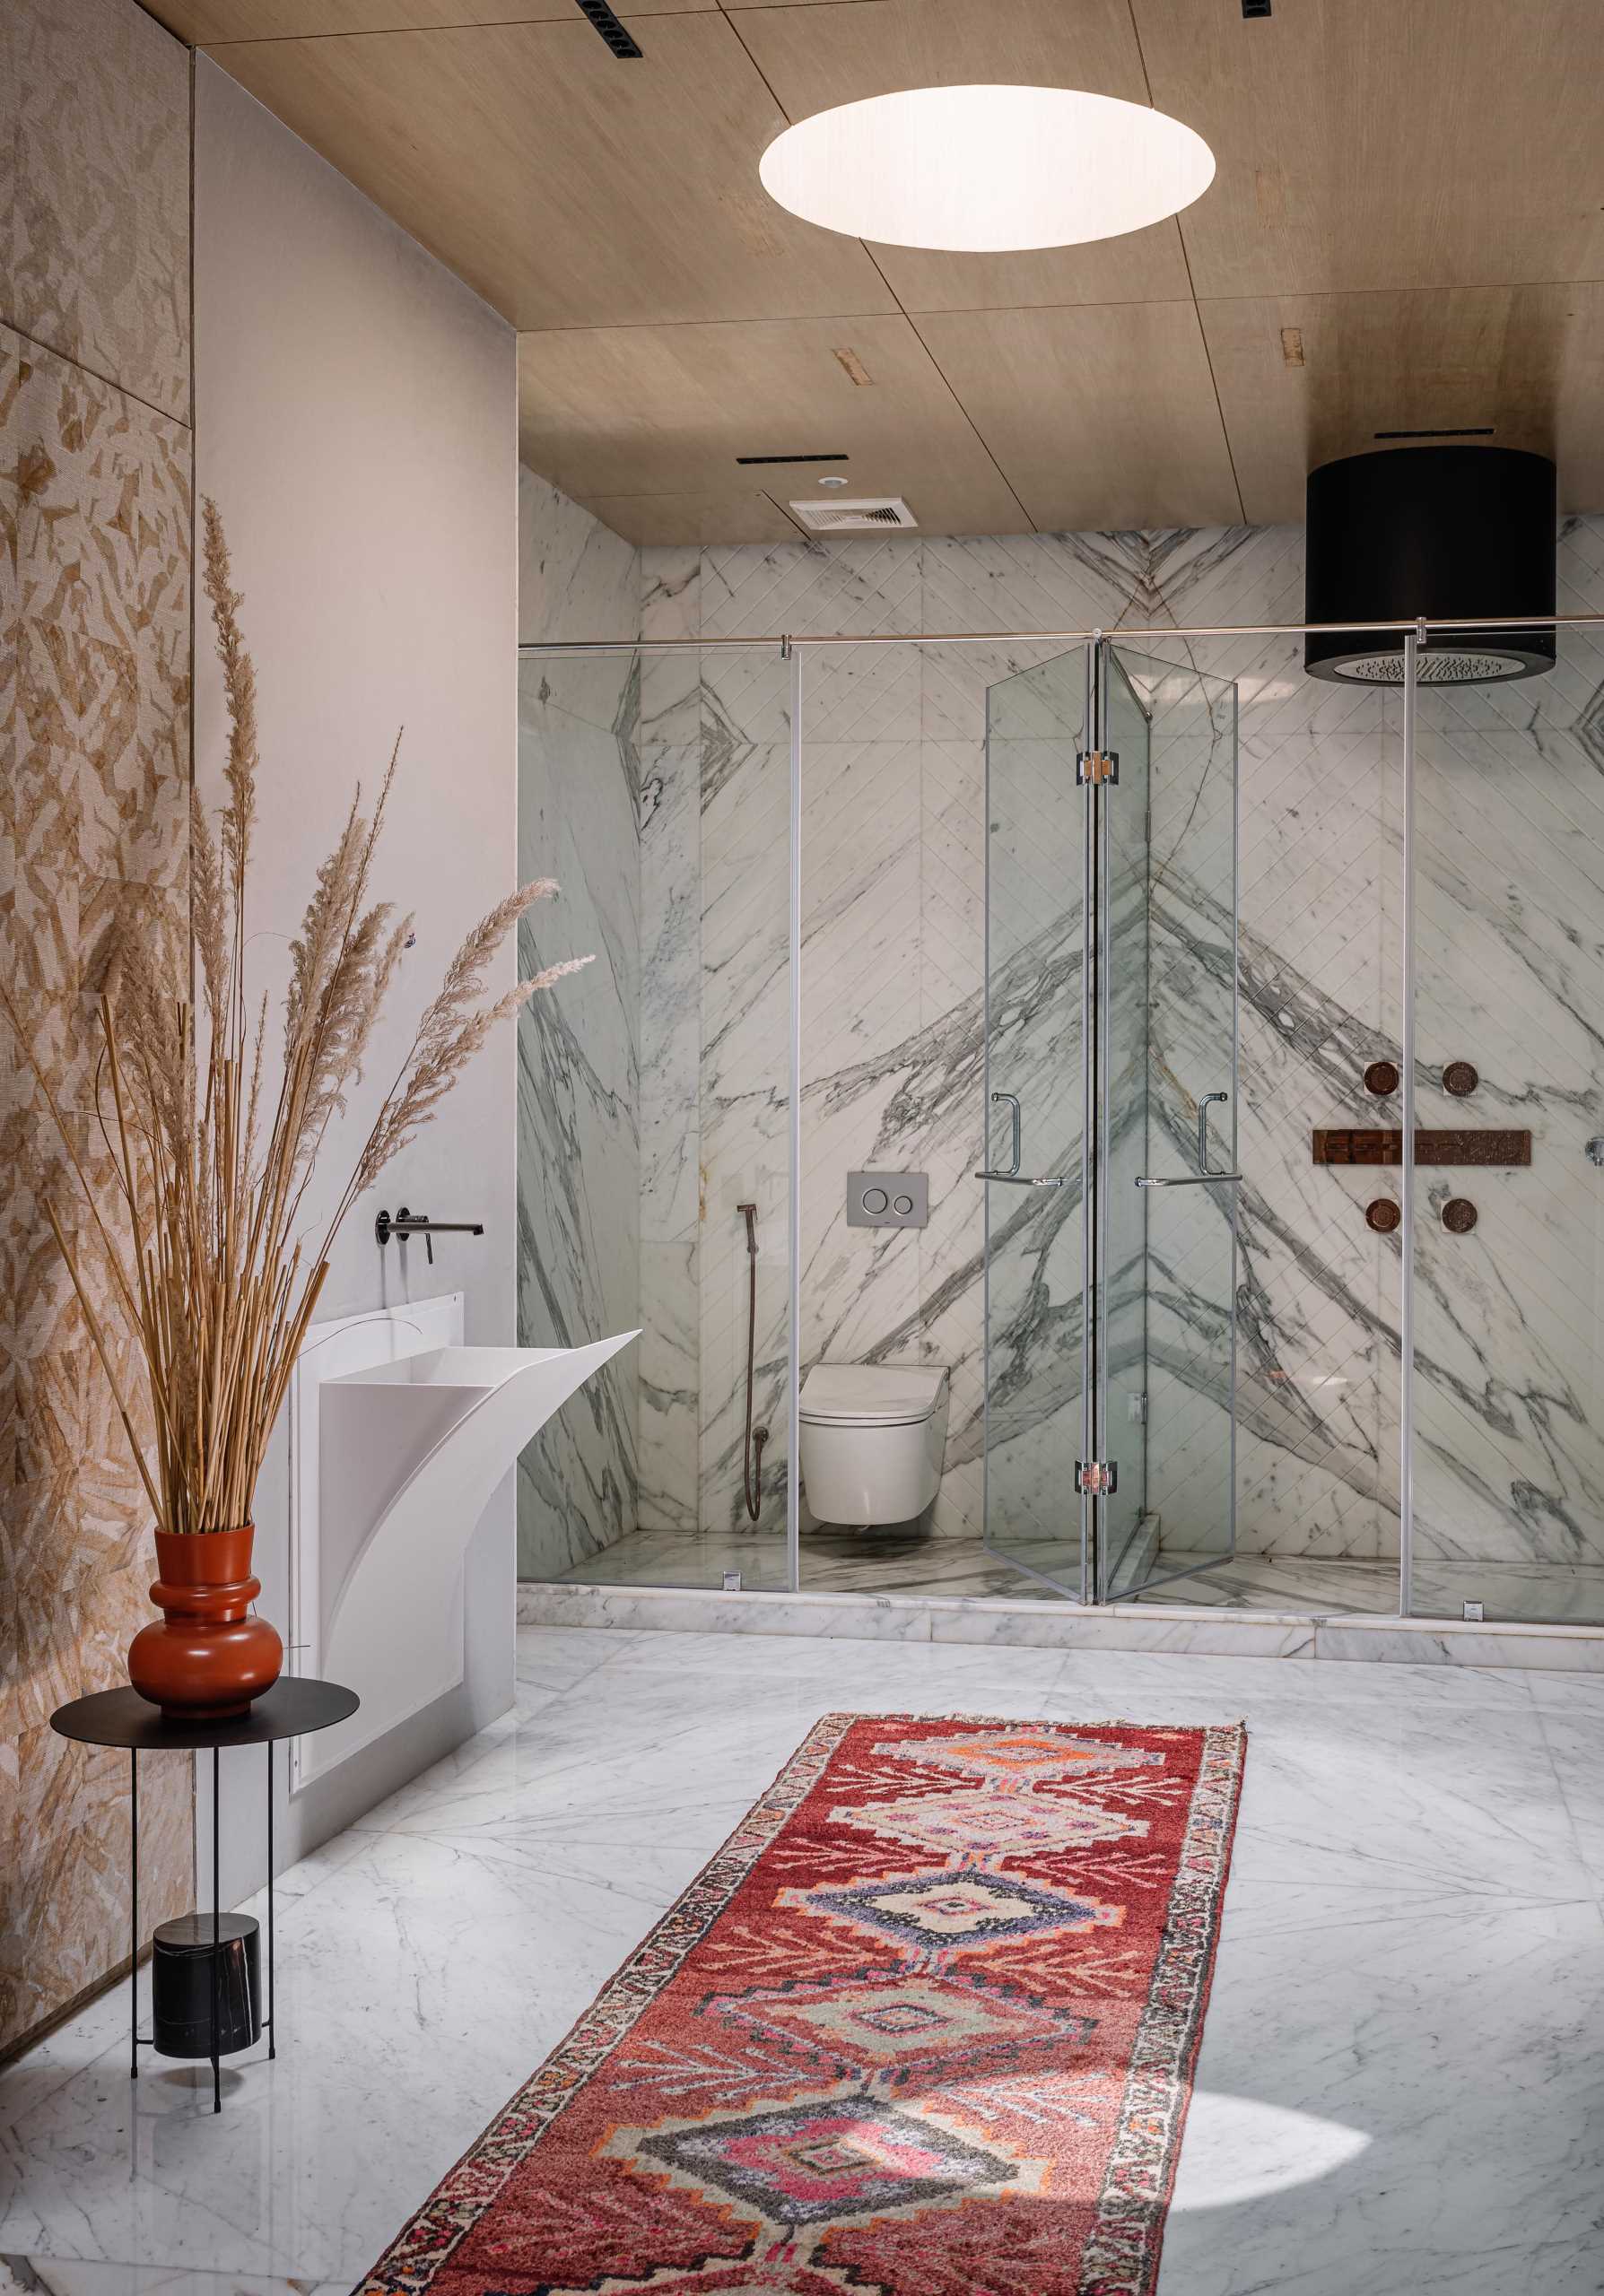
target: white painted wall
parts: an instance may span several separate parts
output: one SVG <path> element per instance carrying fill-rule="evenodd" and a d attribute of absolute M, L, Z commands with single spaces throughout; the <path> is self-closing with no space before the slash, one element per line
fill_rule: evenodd
<path fill-rule="evenodd" d="M 259 689 L 262 759 L 253 965 L 278 1004 L 287 943 L 360 779 L 372 792 L 402 726 L 402 758 L 378 872 L 378 891 L 416 914 L 416 935 L 369 1063 L 368 1083 L 326 1147 L 311 1218 L 333 1198 L 424 1003 L 466 929 L 516 883 L 516 338 L 505 323 L 206 57 L 196 58 L 195 226 L 196 428 L 198 491 L 215 497 L 225 521 Z M 441 1115 L 356 1209 L 336 1247 L 319 1314 L 331 1317 L 461 1287 L 469 1344 L 511 1343 L 515 1337 L 516 1052 L 510 1028 L 465 1077 Z M 510 1705 L 513 1677 L 514 1521 L 510 1478 L 481 1524 L 469 1554 L 464 1684 L 299 1796 L 284 1813 L 283 1858 L 309 1848 Z M 287 1483 L 283 1431 L 257 1496 L 257 1564 L 267 1616 L 286 1618 Z M 262 1841 L 259 1753 L 230 1796 L 223 1833 L 225 1900 L 257 1879 Z M 204 796 L 218 793 L 224 729 L 220 679 L 204 618 L 196 639 L 196 774 Z M 373 1214 L 403 1203 L 437 1217 L 483 1220 L 484 1237 L 443 1239 L 430 1270 L 420 1247 L 378 1248 Z M 496 986 L 516 978 L 510 941 Z"/>

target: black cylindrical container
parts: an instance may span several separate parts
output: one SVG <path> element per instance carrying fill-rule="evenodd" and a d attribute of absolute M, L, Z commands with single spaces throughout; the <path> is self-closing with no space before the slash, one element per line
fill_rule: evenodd
<path fill-rule="evenodd" d="M 1556 481 L 1554 463 L 1541 455 L 1507 448 L 1444 445 L 1371 452 L 1326 463 L 1308 476 L 1305 618 L 1310 623 L 1553 613 L 1556 596 Z M 1556 655 L 1555 630 L 1483 630 L 1431 633 L 1417 666 L 1420 682 L 1462 685 L 1535 675 L 1553 667 Z M 1403 635 L 1339 630 L 1305 637 L 1305 669 L 1314 676 L 1364 684 L 1398 684 L 1403 677 Z"/>
<path fill-rule="evenodd" d="M 153 1939 L 153 2036 L 157 2052 L 172 2057 L 203 2059 L 214 2055 L 211 2035 L 213 2000 L 213 1915 L 194 1912 L 161 1924 Z M 218 2057 L 249 2047 L 260 2038 L 259 1926 L 253 1918 L 224 1912 L 218 1917 L 217 1976 Z"/>

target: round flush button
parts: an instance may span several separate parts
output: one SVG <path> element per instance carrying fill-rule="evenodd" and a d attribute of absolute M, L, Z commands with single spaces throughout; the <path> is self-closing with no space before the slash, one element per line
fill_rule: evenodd
<path fill-rule="evenodd" d="M 894 1198 L 893 1208 L 899 1216 L 907 1216 L 913 1212 L 913 1199 L 909 1195 L 900 1195 Z"/>
<path fill-rule="evenodd" d="M 862 1200 L 864 1209 L 872 1215 L 877 1216 L 886 1210 L 889 1199 L 885 1191 L 877 1187 L 872 1187 L 865 1191 Z"/>

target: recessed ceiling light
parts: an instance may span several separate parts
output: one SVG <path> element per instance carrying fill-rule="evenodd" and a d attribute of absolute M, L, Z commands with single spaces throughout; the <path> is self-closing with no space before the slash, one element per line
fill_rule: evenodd
<path fill-rule="evenodd" d="M 822 487 L 835 489 L 846 486 L 849 482 L 845 475 L 826 475 L 821 477 L 817 483 Z"/>
<path fill-rule="evenodd" d="M 1150 107 L 1077 90 L 999 83 L 906 90 L 835 107 L 789 127 L 764 151 L 759 178 L 777 204 L 824 228 L 877 242 L 951 251 L 995 252 L 1078 244 L 1140 230 L 1185 208 L 1207 188 L 1216 172 L 1213 154 L 1196 131 Z"/>

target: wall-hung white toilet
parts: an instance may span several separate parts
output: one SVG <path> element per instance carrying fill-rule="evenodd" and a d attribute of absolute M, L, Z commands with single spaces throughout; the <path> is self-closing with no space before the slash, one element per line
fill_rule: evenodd
<path fill-rule="evenodd" d="M 946 1368 L 819 1363 L 806 1376 L 799 1396 L 800 1468 L 809 1509 L 822 1521 L 858 1526 L 909 1522 L 932 1503 L 939 1487 L 948 1417 L 949 1376 Z"/>

